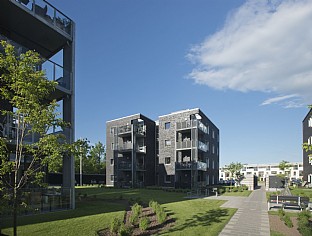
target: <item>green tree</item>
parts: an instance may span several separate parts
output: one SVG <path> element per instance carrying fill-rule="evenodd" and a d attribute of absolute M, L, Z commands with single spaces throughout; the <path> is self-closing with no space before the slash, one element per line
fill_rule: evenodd
<path fill-rule="evenodd" d="M 289 169 L 291 166 L 291 165 L 288 161 L 282 160 L 279 164 L 279 169 L 284 171 L 284 174 L 278 174 L 279 177 L 285 180 L 284 181 L 286 184 L 287 182 L 288 177 L 289 179 Z"/>
<path fill-rule="evenodd" d="M 105 173 L 106 165 L 105 146 L 100 141 L 93 146 L 91 146 L 90 155 L 90 160 L 94 168 L 95 173 L 99 174 L 103 174 Z"/>
<path fill-rule="evenodd" d="M 235 163 L 234 162 L 230 163 L 227 167 L 227 169 L 230 173 L 233 180 L 233 177 L 236 181 L 240 182 L 241 178 L 240 170 L 243 168 L 243 164 L 239 163 L 241 162 L 237 162 Z M 231 181 L 231 185 L 232 187 L 232 183 Z"/>
<path fill-rule="evenodd" d="M 0 55 L 0 99 L 9 102 L 13 109 L 9 111 L 5 110 L 1 110 L 1 116 L 10 117 L 12 129 L 14 129 L 15 136 L 7 138 L 1 137 L 0 153 L 1 195 L 8 194 L 3 190 L 10 190 L 9 195 L 12 203 L 13 219 L 13 233 L 17 236 L 17 211 L 21 202 L 19 198 L 25 185 L 43 185 L 42 181 L 44 174 L 44 167 L 60 160 L 71 150 L 71 146 L 67 144 L 64 135 L 52 133 L 48 134 L 52 127 L 64 127 L 67 125 L 60 119 L 55 111 L 57 104 L 55 100 L 51 101 L 49 97 L 56 87 L 56 82 L 47 80 L 44 71 L 38 69 L 43 62 L 37 53 L 33 51 L 28 51 L 22 54 L 18 54 L 12 45 L 2 41 L 1 44 L 4 50 Z M 33 136 L 37 137 L 30 143 L 25 141 Z M 10 159 L 13 155 L 15 160 Z"/>

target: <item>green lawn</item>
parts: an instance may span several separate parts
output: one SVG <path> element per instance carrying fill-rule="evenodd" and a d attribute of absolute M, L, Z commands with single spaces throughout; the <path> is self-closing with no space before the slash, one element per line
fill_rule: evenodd
<path fill-rule="evenodd" d="M 243 192 L 237 191 L 239 192 L 226 192 L 221 195 L 223 196 L 239 196 L 248 197 L 252 192 L 253 191 L 245 190 Z"/>
<path fill-rule="evenodd" d="M 310 202 L 312 199 L 312 189 L 302 188 L 297 188 L 291 187 L 290 189 L 292 194 L 294 195 L 301 196 L 305 196 L 310 198 Z"/>
<path fill-rule="evenodd" d="M 167 192 L 160 190 L 134 189 L 91 188 L 80 188 L 76 189 L 77 201 L 77 205 L 75 210 L 66 211 L 20 217 L 18 221 L 18 235 L 95 235 L 97 230 L 108 227 L 112 218 L 116 217 L 123 218 L 125 207 L 126 207 L 124 199 L 130 199 L 134 201 L 142 201 L 147 203 L 152 199 L 163 205 L 170 216 L 176 220 L 174 227 L 167 232 L 161 234 L 170 235 L 218 235 L 218 234 L 236 211 L 236 209 L 229 209 L 219 208 L 225 201 L 201 199 L 189 200 L 185 199 L 186 193 Z M 10 228 L 11 220 L 2 222 L 6 228 L 2 232 L 12 236 L 12 228 Z M 79 201 L 78 195 L 81 196 Z"/>

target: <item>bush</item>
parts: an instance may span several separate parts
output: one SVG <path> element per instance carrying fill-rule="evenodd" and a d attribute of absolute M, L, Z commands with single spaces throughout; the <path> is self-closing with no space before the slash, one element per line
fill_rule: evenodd
<path fill-rule="evenodd" d="M 166 221 L 167 216 L 166 211 L 165 213 L 164 208 L 160 207 L 157 209 L 156 215 L 157 219 L 157 221 L 161 224 Z"/>
<path fill-rule="evenodd" d="M 120 219 L 116 218 L 113 218 L 110 224 L 110 232 L 113 233 L 117 234 L 119 230 L 121 223 Z"/>
<path fill-rule="evenodd" d="M 225 189 L 223 188 L 219 188 L 218 190 L 218 194 L 220 194 L 220 195 L 224 193 L 225 191 Z"/>
<path fill-rule="evenodd" d="M 311 213 L 305 210 L 306 211 L 303 211 L 298 214 L 298 219 L 297 217 L 298 223 L 298 230 L 300 233 L 300 234 L 304 236 L 308 236 L 312 235 L 312 228 L 310 223 L 309 220 L 311 216 Z"/>
<path fill-rule="evenodd" d="M 238 192 L 238 188 L 236 187 L 234 187 L 233 190 L 233 192 Z"/>
<path fill-rule="evenodd" d="M 127 226 L 122 222 L 120 226 L 118 231 L 120 236 L 128 236 L 132 235 L 132 228 Z"/>
<path fill-rule="evenodd" d="M 284 222 L 287 227 L 292 228 L 293 226 L 293 224 L 289 216 L 290 215 L 285 215 L 283 219 L 284 219 Z"/>
<path fill-rule="evenodd" d="M 129 218 L 130 223 L 133 225 L 137 223 L 139 216 L 135 214 L 132 212 L 131 216 Z"/>
<path fill-rule="evenodd" d="M 139 224 L 139 228 L 143 231 L 145 231 L 148 227 L 150 223 L 149 219 L 147 217 L 143 217 L 142 219 L 141 217 Z"/>

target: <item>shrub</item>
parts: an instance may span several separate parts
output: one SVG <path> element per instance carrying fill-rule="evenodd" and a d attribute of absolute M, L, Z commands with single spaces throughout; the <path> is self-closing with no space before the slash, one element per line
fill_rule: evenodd
<path fill-rule="evenodd" d="M 311 216 L 311 213 L 305 210 L 306 211 L 303 211 L 298 214 L 298 219 L 297 217 L 298 223 L 298 230 L 302 236 L 308 236 L 312 235 L 312 228 L 310 224 L 309 220 Z"/>
<path fill-rule="evenodd" d="M 137 203 L 135 204 L 131 207 L 132 214 L 134 214 L 138 216 L 142 213 L 142 206 Z"/>
<path fill-rule="evenodd" d="M 223 188 L 219 188 L 218 190 L 218 194 L 223 194 L 225 191 L 225 189 Z"/>
<path fill-rule="evenodd" d="M 292 228 L 293 226 L 293 224 L 289 216 L 290 215 L 285 215 L 283 219 L 284 219 L 284 222 L 287 227 Z"/>
<path fill-rule="evenodd" d="M 128 226 L 127 226 L 122 222 L 119 228 L 118 232 L 120 236 L 128 236 L 132 235 L 132 228 Z"/>
<path fill-rule="evenodd" d="M 161 225 L 164 221 L 165 222 L 167 215 L 165 211 L 164 212 L 164 208 L 160 207 L 159 207 L 156 213 L 157 219 L 157 220 Z"/>
<path fill-rule="evenodd" d="M 117 233 L 119 230 L 121 223 L 120 219 L 116 218 L 113 218 L 110 224 L 110 232 L 113 233 L 117 234 Z"/>
<path fill-rule="evenodd" d="M 139 224 L 139 228 L 143 231 L 145 231 L 148 227 L 150 223 L 149 219 L 147 217 L 143 217 L 142 219 L 141 217 Z"/>
<path fill-rule="evenodd" d="M 238 192 L 238 188 L 236 187 L 234 187 L 233 190 L 233 192 Z"/>
<path fill-rule="evenodd" d="M 279 215 L 281 221 L 283 221 L 285 215 L 285 211 L 283 209 L 279 209 L 278 211 L 278 215 Z"/>

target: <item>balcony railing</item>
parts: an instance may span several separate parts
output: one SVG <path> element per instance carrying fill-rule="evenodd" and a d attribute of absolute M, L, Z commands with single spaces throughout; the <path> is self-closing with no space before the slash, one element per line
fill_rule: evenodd
<path fill-rule="evenodd" d="M 208 145 L 200 141 L 198 141 L 198 149 L 203 150 L 201 151 L 207 152 L 208 150 Z"/>
<path fill-rule="evenodd" d="M 123 143 L 119 145 L 118 144 L 118 149 L 119 151 L 123 151 L 132 150 L 132 143 L 130 142 L 125 142 L 127 143 Z"/>
<path fill-rule="evenodd" d="M 139 144 L 136 148 L 137 152 L 140 152 L 145 153 L 146 151 L 146 146 L 139 146 Z"/>
<path fill-rule="evenodd" d="M 46 75 L 46 79 L 50 80 L 51 81 L 56 81 L 60 87 L 70 90 L 71 86 L 70 85 L 70 77 L 71 73 L 63 68 L 62 66 L 50 60 L 49 60 L 42 58 L 43 63 L 37 67 L 37 70 L 42 70 L 44 71 Z M 10 40 L 2 35 L 0 33 L 0 41 L 2 40 L 6 41 L 12 45 L 13 45 L 18 55 L 23 54 L 21 53 L 26 53 L 29 49 L 24 47 L 17 43 L 12 40 Z M 0 50 L 2 49 L 0 45 Z"/>
<path fill-rule="evenodd" d="M 131 125 L 127 125 L 123 126 L 120 126 L 118 129 L 118 134 L 123 134 L 130 133 L 132 130 Z"/>
<path fill-rule="evenodd" d="M 176 170 L 191 170 L 191 169 L 195 170 L 199 170 L 206 171 L 207 169 L 207 163 L 198 161 L 199 162 L 176 162 Z"/>
<path fill-rule="evenodd" d="M 176 149 L 189 149 L 193 147 L 195 147 L 195 143 L 193 141 L 190 140 L 186 141 L 176 142 Z"/>
<path fill-rule="evenodd" d="M 59 29 L 63 32 L 72 37 L 73 33 L 72 27 L 73 23 L 72 20 L 65 15 L 45 0 L 12 0 L 14 1 L 22 6 L 33 14 L 41 19 L 42 19 L 51 26 L 55 27 Z"/>
<path fill-rule="evenodd" d="M 132 168 L 132 163 L 130 162 L 123 162 L 118 164 L 118 168 L 122 170 L 131 170 Z"/>
<path fill-rule="evenodd" d="M 201 121 L 197 121 L 198 123 L 198 128 L 204 132 L 204 133 L 208 133 L 208 129 L 207 126 L 204 125 Z"/>
<path fill-rule="evenodd" d="M 145 136 L 146 132 L 146 126 L 144 125 L 139 125 L 137 128 L 136 133 L 137 131 L 137 134 Z"/>
<path fill-rule="evenodd" d="M 189 121 L 177 122 L 176 125 L 176 129 L 179 130 L 184 129 L 195 128 L 196 126 L 197 125 L 195 120 L 187 120 Z"/>

